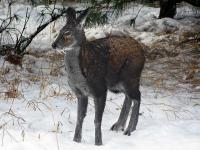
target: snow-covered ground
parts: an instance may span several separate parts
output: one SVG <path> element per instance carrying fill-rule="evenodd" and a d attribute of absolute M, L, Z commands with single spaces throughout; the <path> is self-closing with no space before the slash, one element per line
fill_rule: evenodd
<path fill-rule="evenodd" d="M 72 141 L 73 137 L 76 120 L 76 99 L 67 84 L 65 73 L 63 67 L 63 55 L 52 51 L 50 46 L 59 28 L 64 24 L 65 20 L 60 18 L 56 23 L 51 25 L 40 34 L 29 47 L 30 55 L 25 56 L 23 63 L 23 68 L 14 66 L 0 59 L 0 141 L 1 143 L 0 150 L 63 150 L 68 149 L 72 150 L 85 149 L 89 150 L 102 149 L 125 149 L 144 150 L 148 149 L 153 150 L 200 150 L 200 87 L 197 83 L 192 89 L 191 85 L 180 82 L 188 78 L 187 73 L 182 70 L 177 79 L 172 77 L 180 71 L 179 67 L 183 66 L 187 69 L 191 66 L 189 62 L 193 62 L 193 57 L 189 57 L 187 53 L 189 49 L 178 49 L 179 56 L 172 58 L 163 58 L 153 61 L 148 61 L 143 73 L 141 90 L 142 96 L 141 112 L 137 129 L 130 137 L 123 135 L 123 132 L 113 132 L 109 129 L 117 119 L 119 115 L 124 96 L 120 94 L 116 95 L 108 92 L 107 103 L 103 119 L 102 128 L 103 139 L 104 145 L 100 147 L 94 146 L 94 108 L 93 100 L 90 98 L 87 116 L 84 122 L 82 143 L 76 143 Z M 179 8 L 176 16 L 177 20 L 167 18 L 159 20 L 157 18 L 159 12 L 159 8 L 144 7 L 136 20 L 135 29 L 131 27 L 127 26 L 127 21 L 137 13 L 141 6 L 138 6 L 134 9 L 130 8 L 120 17 L 116 19 L 108 25 L 86 29 L 87 38 L 91 40 L 103 37 L 109 34 L 127 34 L 134 37 L 147 46 L 151 48 L 162 46 L 167 49 L 172 49 L 170 42 L 180 42 L 186 33 L 193 34 L 195 30 L 199 30 L 200 19 L 195 17 L 199 12 L 193 13 L 194 8 L 187 6 Z M 31 18 L 26 30 L 26 34 L 33 32 L 36 28 L 35 18 Z M 18 13 L 24 17 L 26 9 L 24 5 L 14 5 L 13 11 Z M 29 7 L 35 17 L 42 6 L 35 8 Z M 199 76 L 200 61 L 195 58 L 197 68 L 195 73 Z M 0 11 L 0 16 L 5 15 L 6 9 L 2 8 Z M 176 59 L 180 64 L 172 64 Z M 20 28 L 23 23 L 15 25 Z M 171 67 L 167 69 L 169 60 Z"/>

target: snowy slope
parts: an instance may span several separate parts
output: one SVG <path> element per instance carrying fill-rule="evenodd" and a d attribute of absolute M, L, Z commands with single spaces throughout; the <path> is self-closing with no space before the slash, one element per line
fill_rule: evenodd
<path fill-rule="evenodd" d="M 2 150 L 6 150 L 19 149 L 19 150 L 32 149 L 42 150 L 49 149 L 56 150 L 58 145 L 60 149 L 100 149 L 94 145 L 94 127 L 93 122 L 94 112 L 93 101 L 90 100 L 87 116 L 84 123 L 83 134 L 83 144 L 77 144 L 72 141 L 76 119 L 76 100 L 67 93 L 68 86 L 65 82 L 65 77 L 60 78 L 60 80 L 53 78 L 45 79 L 27 86 L 24 78 L 22 84 L 19 89 L 19 91 L 23 91 L 23 98 L 15 99 L 13 102 L 12 99 L 2 99 L 0 108 L 1 114 L 1 126 Z M 161 149 L 183 150 L 188 149 L 198 150 L 200 145 L 199 141 L 200 137 L 200 107 L 195 100 L 192 101 L 190 93 L 172 95 L 168 95 L 169 93 L 160 92 L 150 88 L 142 87 L 142 99 L 141 114 L 137 130 L 129 137 L 123 135 L 123 132 L 113 132 L 109 130 L 111 126 L 116 120 L 118 116 L 124 96 L 122 95 L 116 95 L 109 93 L 106 107 L 104 115 L 102 128 L 104 145 L 101 149 L 140 149 Z M 20 76 L 24 76 L 22 73 Z M 5 113 L 10 111 L 10 113 Z"/>
<path fill-rule="evenodd" d="M 15 149 L 20 150 L 24 150 L 28 149 L 35 150 L 44 150 L 49 149 L 53 150 L 60 149 L 70 149 L 74 150 L 79 149 L 99 149 L 99 147 L 94 146 L 94 122 L 93 124 L 94 112 L 93 101 L 89 100 L 89 106 L 87 116 L 84 123 L 83 132 L 83 141 L 80 145 L 72 141 L 76 119 L 76 100 L 67 93 L 67 85 L 64 77 L 59 80 L 51 78 L 40 81 L 36 83 L 31 83 L 31 86 L 24 83 L 22 85 L 19 89 L 19 91 L 23 91 L 23 98 L 15 99 L 14 101 L 2 98 L 0 109 L 1 117 L 1 133 L 2 143 L 1 150 L 11 150 Z M 124 97 L 123 95 L 116 95 L 109 93 L 104 115 L 102 127 L 104 146 L 100 147 L 102 149 L 128 149 L 145 150 L 146 148 L 154 150 L 160 149 L 169 150 L 187 150 L 189 149 L 198 150 L 200 146 L 199 140 L 200 138 L 200 105 L 199 107 L 198 102 L 190 98 L 194 96 L 189 93 L 172 95 L 168 96 L 169 93 L 161 92 L 157 90 L 149 88 L 143 86 L 141 90 L 142 92 L 142 97 L 141 114 L 137 130 L 129 137 L 123 135 L 123 132 L 113 132 L 109 130 L 112 124 L 117 120 Z M 45 85 L 43 91 L 42 89 L 41 85 Z M 199 94 L 195 96 L 199 97 Z M 10 113 L 5 113 L 10 111 Z"/>
<path fill-rule="evenodd" d="M 90 98 L 87 116 L 84 122 L 82 143 L 76 143 L 72 141 L 73 137 L 76 120 L 76 99 L 68 87 L 64 70 L 62 66 L 63 56 L 53 52 L 46 52 L 50 47 L 56 33 L 52 33 L 53 23 L 39 35 L 34 41 L 28 49 L 41 52 L 24 57 L 24 64 L 23 68 L 13 66 L 0 60 L 0 133 L 1 143 L 0 150 L 64 150 L 68 149 L 73 150 L 82 150 L 114 149 L 118 150 L 125 149 L 144 150 L 148 149 L 153 150 L 200 150 L 200 103 L 199 98 L 200 96 L 198 86 L 194 92 L 186 85 L 179 89 L 167 90 L 161 87 L 157 87 L 147 84 L 145 77 L 150 76 L 153 71 L 145 68 L 141 86 L 142 100 L 139 122 L 136 131 L 130 136 L 124 136 L 122 132 L 113 132 L 109 130 L 112 125 L 117 119 L 119 115 L 124 96 L 120 94 L 116 95 L 108 92 L 107 103 L 103 119 L 102 128 L 103 139 L 104 145 L 100 147 L 94 146 L 94 108 L 93 100 Z M 195 17 L 196 13 L 192 18 L 187 17 L 179 20 L 174 20 L 169 18 L 158 20 L 154 19 L 158 14 L 159 10 L 155 8 L 144 7 L 136 21 L 135 30 L 131 27 L 126 26 L 128 19 L 132 17 L 132 13 L 136 14 L 140 7 L 134 9 L 129 9 L 112 24 L 101 27 L 90 28 L 85 31 L 88 39 L 92 39 L 104 37 L 108 34 L 128 34 L 139 40 L 146 45 L 150 46 L 157 41 L 168 38 L 166 34 L 159 34 L 165 32 L 172 32 L 175 36 L 180 34 L 184 31 L 189 31 L 193 32 L 194 28 L 198 28 L 199 20 Z M 25 5 L 15 5 L 14 10 L 23 16 L 25 12 Z M 35 28 L 36 21 L 32 18 L 26 31 L 29 35 Z M 193 8 L 187 7 L 178 9 L 177 19 L 185 15 L 180 9 L 188 10 L 190 13 Z M 64 20 L 62 19 L 56 22 L 55 28 L 56 32 L 63 24 Z M 36 16 L 40 6 L 33 9 L 32 13 Z M 0 9 L 0 15 L 3 16 L 6 10 Z M 12 98 L 11 90 L 16 96 L 16 98 Z M 15 25 L 21 28 L 21 23 Z M 175 82 L 169 79 L 169 83 Z M 162 67 L 162 63 L 158 67 Z"/>
<path fill-rule="evenodd" d="M 135 38 L 148 45 L 152 42 L 154 42 L 159 39 L 161 39 L 164 37 L 155 35 L 156 33 L 165 32 L 177 32 L 178 35 L 181 32 L 188 31 L 193 32 L 199 29 L 199 20 L 198 16 L 200 15 L 200 11 L 190 6 L 190 5 L 178 8 L 177 11 L 177 15 L 174 17 L 179 20 L 169 19 L 171 18 L 157 19 L 159 12 L 159 8 L 145 7 L 140 6 L 142 5 L 133 5 L 133 7 L 129 8 L 118 18 L 114 15 L 110 16 L 111 20 L 108 25 L 95 27 L 96 28 L 90 28 L 86 29 L 86 35 L 88 39 L 93 39 L 105 37 L 108 34 L 128 34 L 135 37 Z M 39 13 L 46 7 L 42 5 L 37 7 L 32 7 L 28 5 L 18 4 L 12 5 L 12 12 L 20 16 L 20 22 L 16 22 L 13 26 L 20 30 L 23 28 L 24 20 L 26 13 L 27 7 L 31 15 L 31 16 L 25 31 L 25 36 L 30 34 L 34 32 L 38 25 L 37 21 L 39 17 Z M 58 33 L 59 29 L 65 24 L 65 18 L 62 18 L 51 24 L 36 37 L 33 41 L 29 48 L 36 50 L 47 50 L 51 49 L 51 44 L 55 38 Z M 7 12 L 7 8 L 0 5 L 1 10 L 0 11 L 0 15 L 2 18 L 6 17 Z M 134 18 L 137 14 L 139 14 L 135 21 L 135 29 L 129 26 L 130 22 L 129 23 L 130 19 Z M 57 5 L 58 8 L 63 6 Z M 5 42 L 9 41 L 8 37 Z M 48 17 L 44 18 L 48 20 Z M 138 13 L 141 8 L 141 11 Z M 12 41 L 12 39 L 9 40 Z"/>

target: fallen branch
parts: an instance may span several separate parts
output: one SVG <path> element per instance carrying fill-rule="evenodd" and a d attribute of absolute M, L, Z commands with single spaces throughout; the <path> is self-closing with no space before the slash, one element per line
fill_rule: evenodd
<path fill-rule="evenodd" d="M 200 42 L 200 32 L 199 32 L 193 37 L 195 38 L 188 39 L 180 42 L 175 48 L 175 49 L 179 47 L 183 44 L 185 44 L 191 42 Z"/>

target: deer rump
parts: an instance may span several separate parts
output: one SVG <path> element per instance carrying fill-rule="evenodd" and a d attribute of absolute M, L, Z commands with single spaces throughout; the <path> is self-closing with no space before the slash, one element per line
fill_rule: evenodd
<path fill-rule="evenodd" d="M 143 47 L 134 39 L 130 37 L 111 36 L 104 38 L 95 40 L 87 43 L 82 50 L 80 54 L 80 64 L 83 75 L 87 80 L 89 85 L 95 82 L 103 83 L 101 82 L 107 83 L 107 88 L 111 91 L 115 93 L 124 92 L 123 86 L 121 86 L 122 82 L 126 80 L 134 83 L 129 80 L 137 80 L 141 73 L 144 65 L 144 54 Z"/>

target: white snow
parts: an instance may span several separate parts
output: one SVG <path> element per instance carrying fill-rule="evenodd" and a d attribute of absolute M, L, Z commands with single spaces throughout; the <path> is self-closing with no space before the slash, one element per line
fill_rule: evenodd
<path fill-rule="evenodd" d="M 146 148 L 154 150 L 161 149 L 184 150 L 189 149 L 198 150 L 200 145 L 199 141 L 200 137 L 200 105 L 195 106 L 196 102 L 189 99 L 191 95 L 189 93 L 185 93 L 185 95 L 179 94 L 175 96 L 167 96 L 163 93 L 159 94 L 152 89 L 146 87 L 142 87 L 142 97 L 141 114 L 137 130 L 129 137 L 123 135 L 123 132 L 113 132 L 109 130 L 111 126 L 117 119 L 124 97 L 123 95 L 116 95 L 109 93 L 102 124 L 102 128 L 104 145 L 100 147 L 94 146 L 94 124 L 93 122 L 94 112 L 93 102 L 90 98 L 87 116 L 84 122 L 82 143 L 78 144 L 72 141 L 76 120 L 76 100 L 67 98 L 66 93 L 62 96 L 53 96 L 53 91 L 64 93 L 68 87 L 64 79 L 56 80 L 49 78 L 45 90 L 41 97 L 39 97 L 41 90 L 40 82 L 32 85 L 33 86 L 21 86 L 20 90 L 24 92 L 24 98 L 16 99 L 13 102 L 11 99 L 7 100 L 2 99 L 0 108 L 1 118 L 1 135 L 2 141 L 1 150 L 10 150 L 17 149 L 22 150 L 31 149 L 44 150 L 49 149 L 54 150 L 61 149 L 70 149 L 74 150 L 79 149 L 128 149 L 145 150 Z M 16 116 L 6 113 L 11 109 Z M 59 86 L 62 89 L 58 90 Z"/>
<path fill-rule="evenodd" d="M 137 39 L 141 40 L 141 42 L 147 45 L 163 37 L 155 36 L 153 34 L 162 32 L 166 33 L 171 32 L 178 32 L 176 33 L 187 31 L 194 32 L 200 28 L 197 26 L 200 22 L 197 16 L 199 16 L 200 12 L 199 10 L 194 8 L 189 5 L 184 6 L 177 9 L 177 15 L 175 16 L 178 20 L 168 18 L 158 19 L 159 12 L 159 8 L 145 7 L 140 6 L 142 5 L 133 5 L 133 7 L 127 9 L 121 16 L 116 18 L 115 15 L 110 16 L 111 20 L 108 25 L 100 26 L 95 27 L 86 29 L 86 35 L 88 39 L 93 39 L 102 38 L 109 34 L 119 35 L 124 34 L 133 36 Z M 51 24 L 40 33 L 33 41 L 29 47 L 31 49 L 37 50 L 41 50 L 45 51 L 51 49 L 51 44 L 55 38 L 59 31 L 65 23 L 65 18 L 61 18 L 55 22 Z M 18 28 L 20 31 L 23 27 L 27 7 L 31 15 L 30 19 L 28 25 L 25 31 L 25 36 L 29 35 L 35 31 L 38 25 L 39 12 L 46 7 L 42 5 L 37 7 L 31 7 L 28 5 L 18 4 L 12 5 L 12 13 L 19 15 L 21 20 L 20 22 L 16 22 L 13 26 Z M 0 15 L 3 19 L 6 17 L 7 9 L 8 8 L 0 6 L 1 8 Z M 134 18 L 137 14 L 139 14 L 135 21 L 135 29 L 129 26 L 130 22 L 129 23 L 130 19 Z M 11 42 L 12 40 L 8 38 L 5 42 Z M 57 5 L 56 7 L 60 8 L 61 6 Z M 46 20 L 50 17 L 46 17 L 45 20 Z M 143 34 L 146 36 L 141 36 Z M 138 13 L 141 8 L 141 11 Z"/>
<path fill-rule="evenodd" d="M 172 91 L 167 91 L 150 86 L 142 85 L 141 89 L 142 99 L 139 122 L 136 131 L 130 136 L 123 135 L 123 132 L 114 132 L 110 131 L 110 127 L 118 118 L 123 100 L 125 95 L 108 93 L 107 102 L 104 114 L 102 126 L 103 141 L 104 145 L 100 147 L 94 145 L 94 106 L 92 98 L 89 101 L 89 106 L 87 116 L 84 121 L 82 143 L 76 143 L 72 141 L 76 122 L 76 99 L 69 89 L 63 67 L 60 68 L 58 76 L 49 76 L 50 72 L 55 68 L 57 69 L 60 64 L 53 64 L 51 59 L 45 56 L 54 55 L 54 52 L 46 52 L 51 48 L 50 46 L 60 28 L 64 25 L 65 19 L 59 19 L 54 25 L 53 23 L 37 36 L 29 48 L 41 53 L 43 51 L 49 54 L 42 56 L 25 56 L 24 62 L 25 66 L 23 69 L 13 66 L 6 62 L 3 67 L 3 60 L 0 58 L 0 84 L 0 150 L 75 150 L 96 150 L 100 149 L 105 150 L 111 149 L 119 150 L 123 149 L 130 150 L 161 150 L 200 150 L 200 104 L 199 100 L 200 94 L 192 92 L 186 89 L 179 89 Z M 136 20 L 135 29 L 131 27 L 127 26 L 127 21 L 137 13 L 141 6 L 136 6 L 135 9 L 130 8 L 120 17 L 108 25 L 91 28 L 85 30 L 88 39 L 91 40 L 104 37 L 110 34 L 119 35 L 131 35 L 145 44 L 150 45 L 158 40 L 166 38 L 166 35 L 158 35 L 158 33 L 167 32 L 174 32 L 178 34 L 183 31 L 192 31 L 199 27 L 194 25 L 199 23 L 199 19 L 195 18 L 196 13 L 192 13 L 194 8 L 187 6 L 179 8 L 176 18 L 181 18 L 187 13 L 181 9 L 187 10 L 190 15 L 195 16 L 176 20 L 167 18 L 158 20 L 156 18 L 159 12 L 159 8 L 144 7 Z M 27 36 L 36 29 L 36 18 L 31 18 L 26 31 Z M 27 6 L 22 4 L 13 6 L 13 10 L 23 17 Z M 14 99 L 7 97 L 6 92 L 14 86 L 19 93 L 18 97 Z M 38 12 L 42 6 L 32 8 L 28 6 L 32 11 L 31 13 L 36 17 Z M 0 16 L 5 16 L 6 8 L 0 8 Z M 17 27 L 22 28 L 22 23 L 16 24 Z M 5 74 L 7 68 L 11 69 Z M 198 85 L 195 90 L 198 90 Z"/>

